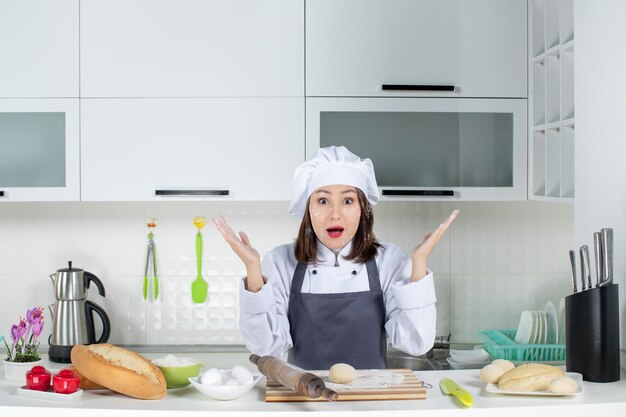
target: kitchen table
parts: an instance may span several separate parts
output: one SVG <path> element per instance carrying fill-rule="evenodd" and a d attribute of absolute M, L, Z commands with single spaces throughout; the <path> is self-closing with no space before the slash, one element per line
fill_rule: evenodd
<path fill-rule="evenodd" d="M 325 417 L 336 416 L 344 417 L 370 415 L 379 417 L 432 416 L 496 416 L 500 417 L 549 415 L 554 416 L 612 416 L 623 415 L 626 405 L 626 373 L 622 372 L 620 381 L 605 384 L 584 382 L 582 394 L 572 397 L 521 397 L 492 394 L 485 391 L 485 385 L 478 377 L 478 370 L 457 370 L 415 371 L 418 378 L 433 385 L 427 392 L 427 400 L 369 401 L 339 402 L 334 403 L 318 402 L 268 403 L 264 401 L 264 377 L 251 392 L 240 398 L 232 401 L 219 401 L 208 398 L 191 386 L 169 390 L 163 400 L 137 400 L 107 390 L 85 391 L 78 401 L 65 403 L 26 398 L 17 395 L 17 385 L 6 383 L 2 370 L 0 374 L 0 411 L 3 416 L 18 415 L 37 415 L 71 417 L 100 417 L 123 416 L 132 413 L 134 417 L 154 416 L 206 415 L 210 412 L 211 417 L 240 415 L 262 417 L 279 413 L 279 417 L 301 416 L 305 415 Z M 169 352 L 175 355 L 199 359 L 205 367 L 229 368 L 236 364 L 242 364 L 252 370 L 256 369 L 248 360 L 248 354 L 243 352 L 181 353 Z M 453 398 L 443 395 L 438 386 L 439 380 L 444 377 L 452 378 L 473 396 L 475 405 L 471 408 L 462 408 Z M 53 370 L 62 368 L 63 364 L 51 363 L 44 356 L 44 366 Z M 166 355 L 157 353 L 142 353 L 150 359 Z"/>

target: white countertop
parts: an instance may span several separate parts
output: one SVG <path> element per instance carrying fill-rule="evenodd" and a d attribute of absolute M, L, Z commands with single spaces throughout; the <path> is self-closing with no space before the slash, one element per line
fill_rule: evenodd
<path fill-rule="evenodd" d="M 246 396 L 230 401 L 217 401 L 204 396 L 191 386 L 184 388 L 168 390 L 166 398 L 161 400 L 138 400 L 106 390 L 85 391 L 79 401 L 66 403 L 24 398 L 17 395 L 17 385 L 7 383 L 4 378 L 4 371 L 0 369 L 0 409 L 3 415 L 42 415 L 41 408 L 46 408 L 45 416 L 84 416 L 88 413 L 89 417 L 126 415 L 131 413 L 137 417 L 145 415 L 156 416 L 204 415 L 209 411 L 211 416 L 255 415 L 279 412 L 281 417 L 308 415 L 341 416 L 372 414 L 379 416 L 458 415 L 503 416 L 537 416 L 541 415 L 601 417 L 623 415 L 626 408 L 626 373 L 622 373 L 621 381 L 611 383 L 596 383 L 584 382 L 582 394 L 572 397 L 523 397 L 492 394 L 485 391 L 485 383 L 479 380 L 477 370 L 415 371 L 418 378 L 434 386 L 427 390 L 427 400 L 325 402 L 265 403 L 264 398 L 265 377 Z M 229 368 L 236 364 L 242 364 L 255 371 L 255 366 L 248 362 L 248 353 L 228 353 L 184 353 L 179 356 L 198 358 L 205 367 Z M 455 399 L 442 394 L 438 386 L 439 380 L 444 377 L 451 377 L 474 397 L 474 406 L 470 408 L 461 407 Z M 49 363 L 45 357 L 43 365 L 52 370 L 63 368 L 63 364 Z M 155 358 L 165 356 L 163 354 L 145 353 L 146 358 Z"/>

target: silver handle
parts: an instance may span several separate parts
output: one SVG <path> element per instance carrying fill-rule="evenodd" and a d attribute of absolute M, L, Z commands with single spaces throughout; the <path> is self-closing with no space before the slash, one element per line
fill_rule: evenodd
<path fill-rule="evenodd" d="M 602 250 L 601 233 L 596 231 L 593 235 L 594 243 L 594 258 L 596 274 L 596 287 L 600 286 L 603 278 L 603 266 L 602 262 L 603 256 Z"/>
<path fill-rule="evenodd" d="M 572 248 L 572 250 L 569 250 L 570 264 L 571 266 L 572 276 L 573 292 L 576 293 L 578 292 L 577 286 L 576 269 L 576 257 L 575 252 Z"/>
<path fill-rule="evenodd" d="M 582 278 L 584 281 L 585 277 L 587 281 L 587 289 L 591 289 L 593 287 L 592 284 L 590 264 L 589 257 L 589 249 L 587 245 L 583 245 L 581 248 L 581 253 L 585 270 Z"/>
<path fill-rule="evenodd" d="M 605 228 L 601 230 L 601 234 L 603 250 L 603 264 L 604 268 L 603 279 L 600 285 L 606 285 L 612 283 L 613 275 L 613 228 Z"/>
<path fill-rule="evenodd" d="M 154 191 L 156 196 L 229 196 L 229 189 L 200 189 L 188 190 L 166 189 L 158 189 Z"/>
<path fill-rule="evenodd" d="M 582 285 L 581 287 L 581 291 L 588 289 L 586 286 L 586 277 L 588 274 L 588 264 L 585 263 L 584 254 L 584 247 L 580 247 L 579 251 L 580 257 L 581 277 L 580 276 Z"/>

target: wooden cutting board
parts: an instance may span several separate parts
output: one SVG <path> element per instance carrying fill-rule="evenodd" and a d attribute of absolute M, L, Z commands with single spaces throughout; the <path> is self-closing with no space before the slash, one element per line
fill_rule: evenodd
<path fill-rule="evenodd" d="M 404 377 L 398 385 L 362 387 L 349 389 L 341 389 L 341 384 L 335 384 L 329 387 L 328 371 L 309 371 L 322 378 L 328 387 L 334 390 L 338 393 L 338 401 L 377 400 L 426 399 L 426 391 L 421 382 L 410 369 L 382 369 L 380 370 L 357 370 L 357 378 L 354 383 L 358 383 L 359 378 L 366 378 L 376 375 L 383 376 L 390 373 L 396 374 L 400 374 Z M 268 378 L 266 384 L 265 402 L 272 402 L 318 401 L 327 401 L 323 398 L 311 399 L 287 388 L 275 381 Z"/>

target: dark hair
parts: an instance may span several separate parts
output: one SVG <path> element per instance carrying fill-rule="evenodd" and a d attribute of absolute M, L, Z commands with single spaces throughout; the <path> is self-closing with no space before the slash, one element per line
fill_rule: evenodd
<path fill-rule="evenodd" d="M 360 189 L 356 188 L 357 195 L 361 210 L 360 224 L 352 240 L 352 251 L 344 258 L 359 263 L 363 263 L 375 257 L 381 245 L 376 240 L 373 230 L 374 219 L 371 206 L 365 195 Z M 298 261 L 306 264 L 311 263 L 318 262 L 317 255 L 317 237 L 313 229 L 310 217 L 309 208 L 309 202 L 307 201 L 304 215 L 300 227 L 297 239 L 295 245 L 295 256 Z"/>

